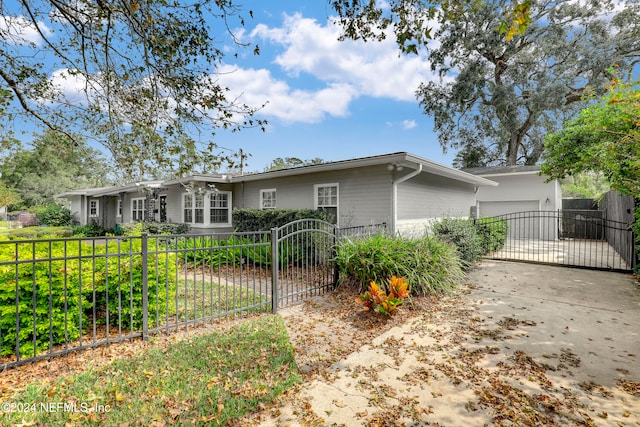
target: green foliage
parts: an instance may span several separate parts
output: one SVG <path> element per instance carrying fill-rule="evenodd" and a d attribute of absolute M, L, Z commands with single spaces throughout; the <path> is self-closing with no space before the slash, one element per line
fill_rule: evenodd
<path fill-rule="evenodd" d="M 106 160 L 102 154 L 89 146 L 81 139 L 72 140 L 71 138 L 48 131 L 35 138 L 29 150 L 19 145 L 12 148 L 7 156 L 0 160 L 1 181 L 14 188 L 22 202 L 19 209 L 43 206 L 54 205 L 56 195 L 74 189 L 103 186 L 107 181 Z"/>
<path fill-rule="evenodd" d="M 483 254 L 496 251 L 502 248 L 506 241 L 509 231 L 509 226 L 507 221 L 503 219 L 489 218 L 483 218 L 475 220 L 475 228 L 482 242 Z"/>
<path fill-rule="evenodd" d="M 264 169 L 264 172 L 274 171 L 279 170 L 302 166 L 309 165 L 321 164 L 325 162 L 322 158 L 317 158 L 306 160 L 302 160 L 298 158 L 294 157 L 288 157 L 284 158 L 278 157 L 271 162 L 271 164 Z"/>
<path fill-rule="evenodd" d="M 585 172 L 603 173 L 612 188 L 640 201 L 640 119 L 640 89 L 638 84 L 626 84 L 615 78 L 606 95 L 596 104 L 581 111 L 577 117 L 566 123 L 561 131 L 548 135 L 545 141 L 546 154 L 540 170 L 551 179 L 572 176 Z M 637 239 L 640 239 L 640 209 L 636 211 L 633 227 Z M 640 259 L 640 240 L 636 246 L 636 257 Z"/>
<path fill-rule="evenodd" d="M 445 291 L 452 289 L 463 280 L 464 276 L 461 262 L 453 247 L 435 238 L 429 237 L 418 239 L 409 239 L 378 234 L 363 239 L 342 239 L 336 248 L 336 262 L 341 275 L 341 281 L 353 283 L 359 286 L 360 290 L 371 282 L 383 283 L 392 276 L 405 277 L 410 287 L 412 293 L 423 295 Z"/>
<path fill-rule="evenodd" d="M 453 21 L 441 15 L 440 26 L 432 36 L 436 41 L 428 56 L 429 63 L 441 78 L 423 83 L 417 91 L 417 96 L 425 114 L 433 117 L 435 130 L 442 146 L 464 151 L 456 163 L 517 164 L 536 164 L 544 150 L 543 136 L 557 130 L 560 124 L 589 103 L 585 96 L 591 93 L 602 94 L 611 74 L 607 69 L 617 63 L 622 73 L 631 73 L 639 55 L 635 42 L 638 38 L 640 15 L 632 0 L 621 1 L 621 8 L 612 12 L 609 2 L 588 2 L 582 7 L 570 2 L 549 2 L 541 0 L 530 0 L 526 19 L 517 8 L 508 20 L 514 24 L 518 21 L 523 24 L 503 26 L 509 38 L 491 30 L 499 27 L 505 19 L 504 10 L 514 3 L 510 0 L 477 2 L 477 7 L 467 8 Z M 486 150 L 477 149 L 481 143 Z M 479 162 L 478 155 L 485 157 Z"/>
<path fill-rule="evenodd" d="M 564 198 L 589 199 L 599 200 L 610 190 L 610 186 L 603 174 L 600 172 L 586 171 L 564 179 L 562 183 L 562 194 Z"/>
<path fill-rule="evenodd" d="M 0 207 L 5 207 L 9 206 L 16 205 L 20 202 L 20 197 L 17 192 L 13 189 L 7 187 L 4 182 L 0 182 Z"/>
<path fill-rule="evenodd" d="M 265 127 L 266 120 L 251 118 L 260 105 L 249 106 L 240 103 L 236 95 L 230 95 L 217 70 L 212 72 L 212 64 L 221 65 L 225 55 L 248 49 L 257 55 L 260 48 L 241 43 L 231 31 L 245 26 L 239 5 L 231 1 L 206 1 L 189 4 L 159 0 L 131 3 L 127 8 L 107 0 L 85 8 L 65 2 L 46 0 L 11 4 L 0 2 L 0 15 L 15 23 L 13 30 L 3 30 L 0 36 L 0 66 L 7 91 L 0 91 L 0 108 L 6 110 L 0 118 L 5 118 L 4 128 L 10 128 L 18 115 L 55 132 L 59 137 L 66 137 L 71 129 L 102 145 L 115 165 L 114 171 L 134 180 L 148 172 L 175 171 L 179 176 L 199 169 L 216 170 L 224 164 L 233 167 L 237 157 L 222 153 L 213 142 L 202 143 L 193 139 L 193 134 L 214 135 L 219 130 L 235 131 L 249 127 Z M 41 28 L 45 24 L 48 30 L 35 33 L 33 39 L 24 37 L 24 28 Z M 73 90 L 59 90 L 63 80 L 76 82 Z M 230 33 L 231 43 L 220 44 L 225 30 Z M 68 146 L 62 154 L 83 150 Z M 56 64 L 54 73 L 42 63 Z"/>
<path fill-rule="evenodd" d="M 73 227 L 27 227 L 25 228 L 11 229 L 7 235 L 8 240 L 16 240 L 37 239 L 50 238 L 69 237 L 73 235 Z"/>
<path fill-rule="evenodd" d="M 433 231 L 435 236 L 444 241 L 452 244 L 456 247 L 459 256 L 465 266 L 471 266 L 484 252 L 482 237 L 478 234 L 476 229 L 472 220 L 467 219 L 445 218 L 433 224 Z"/>
<path fill-rule="evenodd" d="M 68 226 L 72 225 L 73 219 L 70 210 L 67 208 L 54 203 L 49 205 L 37 208 L 35 212 L 39 223 L 48 226 Z"/>
<path fill-rule="evenodd" d="M 106 230 L 96 223 L 92 221 L 92 223 L 86 225 L 78 226 L 73 226 L 73 235 L 79 237 L 98 237 L 106 235 Z"/>
<path fill-rule="evenodd" d="M 237 209 L 233 211 L 233 223 L 236 230 L 240 232 L 263 231 L 267 231 L 272 228 L 279 227 L 296 220 L 303 219 L 319 219 L 328 221 L 328 216 L 326 212 L 319 210 L 303 209 L 299 210 L 287 209 L 267 209 L 263 210 L 257 209 Z"/>
<path fill-rule="evenodd" d="M 15 353 L 16 339 L 16 315 L 19 320 L 19 349 L 22 357 L 30 357 L 47 350 L 52 346 L 77 339 L 81 330 L 85 330 L 94 322 L 132 330 L 140 328 L 142 320 L 142 272 L 141 239 L 134 239 L 126 241 L 117 240 L 104 244 L 90 244 L 77 241 L 30 242 L 11 244 L 0 244 L 0 262 L 7 263 L 0 266 L 0 323 L 2 356 Z M 175 254 L 159 255 L 150 254 L 148 260 L 148 280 L 149 322 L 152 324 L 175 312 Z M 19 300 L 16 312 L 16 294 Z"/>
<path fill-rule="evenodd" d="M 190 225 L 183 223 L 172 223 L 150 222 L 138 222 L 134 223 L 126 223 L 120 224 L 121 234 L 132 236 L 138 236 L 145 232 L 152 235 L 187 234 L 190 230 Z"/>

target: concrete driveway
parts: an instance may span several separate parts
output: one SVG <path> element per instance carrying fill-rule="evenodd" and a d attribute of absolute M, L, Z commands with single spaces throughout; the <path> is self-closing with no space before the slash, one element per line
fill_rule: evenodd
<path fill-rule="evenodd" d="M 286 405 L 259 419 L 259 425 L 394 426 L 482 426 L 486 425 L 529 426 L 579 425 L 590 426 L 640 426 L 640 288 L 631 275 L 512 262 L 485 261 L 469 273 L 468 285 L 457 296 L 438 299 L 429 307 L 370 340 L 322 372 L 308 379 Z M 306 341 L 313 341 L 311 329 L 321 325 L 334 329 L 320 329 L 318 343 L 349 332 L 354 323 L 342 322 L 338 311 L 331 311 L 338 302 L 327 296 L 311 305 L 282 315 L 293 338 L 304 328 Z"/>

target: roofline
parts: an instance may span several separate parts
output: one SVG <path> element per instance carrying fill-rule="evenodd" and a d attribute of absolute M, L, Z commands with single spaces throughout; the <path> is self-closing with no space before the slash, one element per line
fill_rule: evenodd
<path fill-rule="evenodd" d="M 488 174 L 481 173 L 476 175 L 476 176 L 485 177 L 498 177 L 505 176 L 526 175 L 537 175 L 542 176 L 540 172 L 540 170 L 535 170 L 533 171 L 521 171 L 517 172 L 495 173 L 486 173 Z"/>
<path fill-rule="evenodd" d="M 499 184 L 482 177 L 445 166 L 427 159 L 404 152 L 393 153 L 325 163 L 312 165 L 308 165 L 274 171 L 245 175 L 233 176 L 230 178 L 231 182 L 243 182 L 293 176 L 312 173 L 325 172 L 355 168 L 388 164 L 401 164 L 404 166 L 411 167 L 418 164 L 422 164 L 424 172 L 442 176 L 480 186 L 496 186 Z"/>

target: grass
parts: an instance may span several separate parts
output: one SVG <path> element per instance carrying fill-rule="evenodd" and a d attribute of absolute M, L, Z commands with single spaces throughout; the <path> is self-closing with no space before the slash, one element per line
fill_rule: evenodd
<path fill-rule="evenodd" d="M 40 409 L 28 412 L 0 412 L 0 425 L 49 425 L 102 425 L 106 426 L 135 425 L 194 425 L 221 426 L 250 412 L 267 403 L 301 380 L 297 372 L 292 348 L 282 321 L 278 316 L 266 315 L 237 325 L 229 330 L 190 338 L 163 346 L 155 346 L 131 358 L 118 360 L 104 367 L 81 374 L 63 377 L 53 384 L 45 385 L 32 383 L 21 393 L 11 398 L 9 404 L 67 403 L 66 411 L 62 405 L 57 412 L 47 412 Z M 77 411 L 70 411 L 74 403 Z"/>
<path fill-rule="evenodd" d="M 245 285 L 236 286 L 231 284 L 223 285 L 207 280 L 180 280 L 177 289 L 177 312 L 178 320 L 182 321 L 206 317 L 215 317 L 225 313 L 238 311 L 257 312 L 270 310 L 270 296 L 250 289 Z"/>

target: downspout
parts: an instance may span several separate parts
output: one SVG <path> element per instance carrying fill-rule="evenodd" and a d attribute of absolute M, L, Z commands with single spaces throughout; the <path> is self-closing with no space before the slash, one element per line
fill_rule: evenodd
<path fill-rule="evenodd" d="M 397 179 L 392 182 L 392 232 L 394 235 L 397 233 L 398 207 L 397 199 L 398 197 L 398 185 L 420 174 L 423 169 L 423 165 L 419 162 L 415 171 L 401 177 Z"/>

